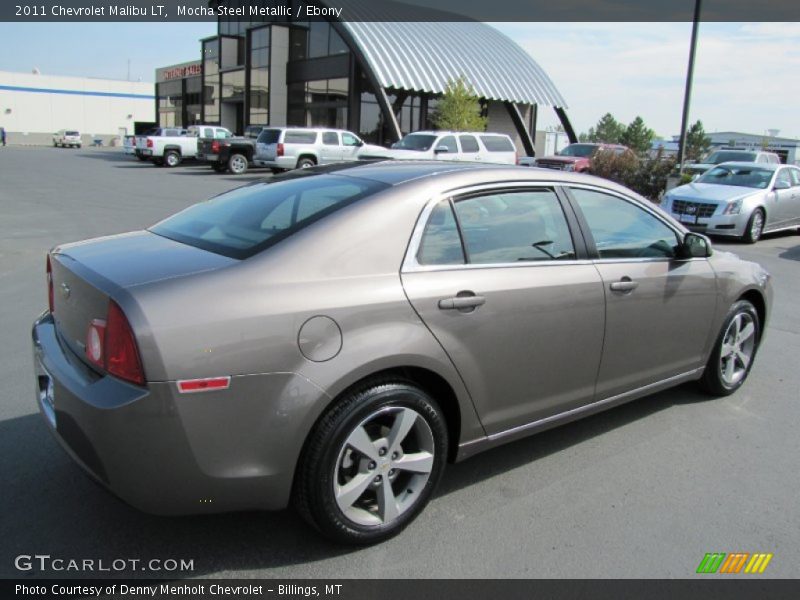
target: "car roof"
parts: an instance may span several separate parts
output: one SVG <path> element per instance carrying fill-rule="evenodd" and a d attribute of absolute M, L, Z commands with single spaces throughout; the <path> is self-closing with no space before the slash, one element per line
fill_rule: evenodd
<path fill-rule="evenodd" d="M 720 163 L 714 166 L 724 166 L 747 167 L 756 167 L 761 168 L 767 170 L 776 170 L 780 168 L 788 165 L 772 163 L 764 163 L 748 161 L 725 161 L 727 162 Z"/>
<path fill-rule="evenodd" d="M 422 130 L 410 132 L 405 136 L 416 134 L 435 135 L 471 135 L 475 136 L 480 135 L 492 135 L 510 137 L 507 133 L 484 131 L 483 132 L 471 131 L 438 130 L 437 130 Z"/>

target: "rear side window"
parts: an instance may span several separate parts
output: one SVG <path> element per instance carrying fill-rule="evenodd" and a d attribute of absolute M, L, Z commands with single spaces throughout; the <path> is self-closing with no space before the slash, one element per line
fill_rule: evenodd
<path fill-rule="evenodd" d="M 459 136 L 459 139 L 463 153 L 476 153 L 480 151 L 478 143 L 474 136 L 467 135 Z"/>
<path fill-rule="evenodd" d="M 257 143 L 270 144 L 277 143 L 280 136 L 281 130 L 275 129 L 264 129 L 260 134 L 257 139 Z"/>
<path fill-rule="evenodd" d="M 317 132 L 297 131 L 286 131 L 284 137 L 284 143 L 291 144 L 289 143 L 300 144 L 312 144 L 316 142 L 317 136 Z"/>
<path fill-rule="evenodd" d="M 476 196 L 460 200 L 454 204 L 462 234 L 468 262 L 472 264 L 491 264 L 562 260 L 575 258 L 574 247 L 567 222 L 556 194 L 548 189 L 531 190 L 495 193 Z"/>
<path fill-rule="evenodd" d="M 323 132 L 322 137 L 322 142 L 324 145 L 328 145 L 339 146 L 339 135 L 335 132 Z"/>
<path fill-rule="evenodd" d="M 426 225 L 420 244 L 417 257 L 418 263 L 422 265 L 443 265 L 464 264 L 464 256 L 459 233 L 449 200 L 445 200 L 439 203 L 433 210 Z"/>
<path fill-rule="evenodd" d="M 150 228 L 151 232 L 182 243 L 237 259 L 247 258 L 287 238 L 309 225 L 358 200 L 388 187 L 383 183 L 336 175 L 313 175 L 284 179 L 280 178 L 239 188 L 192 206 Z"/>
<path fill-rule="evenodd" d="M 493 152 L 514 152 L 515 148 L 511 141 L 508 137 L 496 135 L 484 135 L 479 137 L 488 151 Z"/>

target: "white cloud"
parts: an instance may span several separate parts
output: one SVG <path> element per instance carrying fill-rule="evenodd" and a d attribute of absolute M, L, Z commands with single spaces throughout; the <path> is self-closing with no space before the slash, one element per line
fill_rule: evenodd
<path fill-rule="evenodd" d="M 568 102 L 570 116 L 577 131 L 585 131 L 607 111 L 626 123 L 639 114 L 659 135 L 668 136 L 679 132 L 691 30 L 691 23 L 505 23 L 494 25 L 526 49 L 551 77 Z M 708 131 L 736 130 L 760 134 L 768 128 L 779 128 L 782 135 L 800 137 L 800 120 L 797 115 L 796 98 L 800 97 L 800 79 L 796 75 L 800 67 L 800 23 L 746 23 L 742 24 L 700 23 L 691 112 L 691 120 L 701 119 Z M 539 124 L 555 123 L 551 117 Z"/>

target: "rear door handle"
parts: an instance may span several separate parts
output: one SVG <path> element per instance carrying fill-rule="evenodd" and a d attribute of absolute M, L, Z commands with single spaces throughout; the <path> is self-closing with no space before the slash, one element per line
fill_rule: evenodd
<path fill-rule="evenodd" d="M 438 305 L 439 309 L 446 310 L 465 310 L 474 309 L 486 303 L 485 297 L 472 294 L 473 295 L 465 295 L 467 294 L 439 300 Z"/>
<path fill-rule="evenodd" d="M 630 292 L 636 289 L 639 284 L 628 277 L 623 277 L 620 281 L 611 283 L 609 287 L 612 291 L 621 292 Z"/>

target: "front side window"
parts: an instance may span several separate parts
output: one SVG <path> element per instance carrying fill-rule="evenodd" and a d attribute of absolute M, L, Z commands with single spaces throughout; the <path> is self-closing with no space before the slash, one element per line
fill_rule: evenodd
<path fill-rule="evenodd" d="M 784 168 L 779 171 L 776 179 L 776 183 L 781 182 L 789 187 L 793 187 L 792 175 L 791 177 L 790 169 Z"/>
<path fill-rule="evenodd" d="M 403 137 L 400 141 L 393 144 L 392 148 L 399 149 L 419 151 L 428 151 L 436 140 L 436 136 L 428 134 L 410 134 Z"/>
<path fill-rule="evenodd" d="M 792 168 L 791 168 L 787 170 L 789 170 L 791 178 L 792 178 L 792 185 L 795 186 L 800 186 L 800 169 Z"/>
<path fill-rule="evenodd" d="M 338 175 L 314 175 L 283 179 L 277 178 L 270 181 L 246 186 L 222 194 L 207 201 L 196 204 L 149 228 L 152 233 L 192 246 L 234 258 L 245 259 L 292 235 L 303 228 L 343 207 L 388 187 L 386 184 Z"/>
<path fill-rule="evenodd" d="M 453 136 L 444 136 L 437 144 L 435 149 L 440 150 L 446 149 L 446 151 L 452 153 L 456 153 L 458 150 L 456 142 L 456 138 Z"/>
<path fill-rule="evenodd" d="M 347 133 L 342 133 L 342 144 L 349 147 L 356 146 L 360 145 L 360 140 L 355 136 L 351 134 Z"/>
<path fill-rule="evenodd" d="M 573 187 L 571 191 L 590 228 L 600 259 L 653 258 L 675 258 L 679 240 L 677 234 L 663 222 L 642 208 L 619 197 L 600 192 Z"/>

